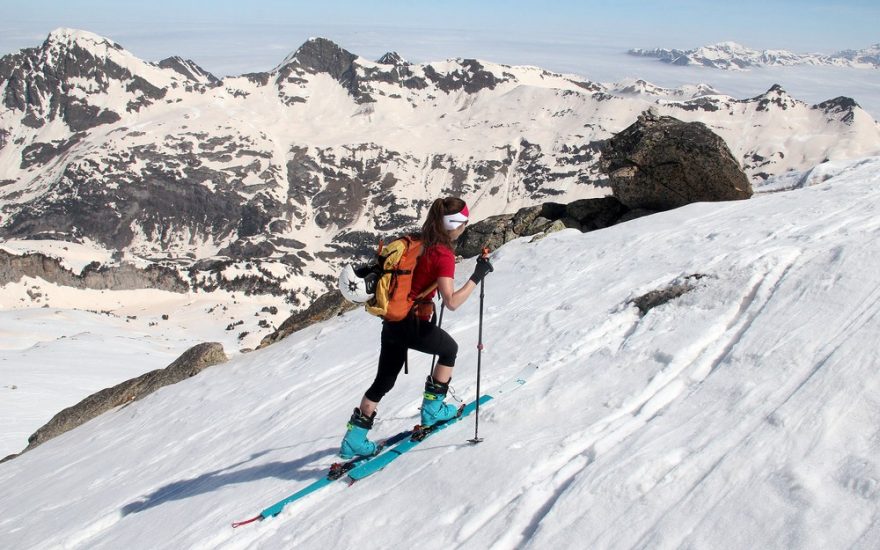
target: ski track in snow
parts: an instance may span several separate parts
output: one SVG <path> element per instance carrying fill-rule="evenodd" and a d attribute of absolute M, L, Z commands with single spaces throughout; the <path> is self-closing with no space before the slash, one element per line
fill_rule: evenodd
<path fill-rule="evenodd" d="M 791 381 L 786 392 L 780 392 L 779 396 L 768 402 L 780 404 L 774 409 L 769 410 L 767 414 L 755 414 L 752 419 L 753 427 L 745 431 L 742 438 L 734 439 L 727 452 L 722 453 L 719 457 L 694 484 L 690 490 L 682 491 L 684 498 L 670 508 L 673 512 L 686 503 L 691 511 L 704 510 L 698 517 L 705 518 L 717 517 L 712 503 L 698 506 L 691 503 L 701 491 L 702 486 L 711 484 L 716 476 L 730 475 L 725 471 L 725 463 L 734 461 L 735 451 L 738 447 L 754 446 L 754 442 L 763 440 L 755 434 L 760 430 L 774 430 L 773 424 L 777 423 L 776 410 L 785 406 L 793 399 L 813 404 L 812 408 L 818 410 L 827 403 L 827 398 L 803 399 L 801 394 L 817 373 L 827 365 L 831 356 L 856 333 L 871 332 L 866 328 L 870 323 L 876 326 L 878 289 L 874 288 L 854 311 L 844 312 L 842 316 L 849 321 L 840 324 L 840 329 L 834 332 L 824 347 L 816 355 L 817 359 L 811 368 L 807 369 Z M 727 356 L 750 326 L 755 318 L 767 305 L 772 296 L 784 281 L 785 275 L 793 267 L 793 263 L 783 264 L 775 270 L 781 274 L 774 283 L 773 278 L 764 281 L 747 295 L 740 308 L 739 321 L 728 325 L 734 335 L 724 347 L 725 352 L 720 354 L 709 353 L 718 358 L 712 362 L 716 368 L 722 364 L 719 360 Z M 647 547 L 688 545 L 689 540 L 668 541 L 658 534 L 664 531 L 660 529 L 651 530 L 642 538 L 627 544 L 612 541 L 611 537 L 620 535 L 624 516 L 610 524 L 606 532 L 607 538 L 596 537 L 592 540 L 600 545 L 605 544 L 614 547 Z M 869 482 L 853 484 L 861 488 L 873 486 Z M 706 449 L 702 449 L 693 455 L 699 457 L 707 454 Z M 872 223 L 865 226 L 876 229 L 876 224 Z M 669 521 L 682 521 L 681 516 Z M 710 375 L 715 369 L 711 368 L 707 370 Z M 800 407 L 810 409 L 801 402 Z M 719 488 L 718 494 L 723 494 L 723 490 Z M 762 288 L 772 290 L 765 293 Z"/>
<path fill-rule="evenodd" d="M 561 449 L 547 460 L 534 465 L 530 476 L 516 494 L 495 501 L 466 522 L 460 531 L 456 542 L 462 545 L 494 519 L 501 525 L 527 525 L 523 532 L 509 531 L 494 542 L 492 547 L 507 548 L 517 547 L 533 536 L 543 518 L 578 476 L 602 454 L 619 444 L 655 416 L 692 385 L 699 383 L 714 371 L 773 294 L 775 288 L 796 255 L 791 253 L 777 265 L 770 266 L 767 271 L 756 273 L 748 283 L 742 301 L 710 326 L 676 357 L 664 357 L 665 367 L 656 374 L 642 391 L 608 416 L 565 438 Z M 602 327 L 586 338 L 588 342 L 612 342 L 620 340 L 618 333 L 624 333 L 622 348 L 638 324 L 608 321 L 614 329 Z M 569 365 L 550 360 L 551 368 L 564 368 Z M 616 317 L 629 317 L 624 313 Z"/>

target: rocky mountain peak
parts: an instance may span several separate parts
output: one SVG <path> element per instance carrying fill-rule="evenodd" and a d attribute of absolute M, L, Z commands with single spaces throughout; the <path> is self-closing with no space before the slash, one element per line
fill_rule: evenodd
<path fill-rule="evenodd" d="M 184 59 L 178 56 L 174 56 L 162 60 L 157 64 L 161 68 L 173 70 L 187 79 L 196 82 L 208 85 L 217 85 L 222 81 L 203 69 L 192 60 Z"/>
<path fill-rule="evenodd" d="M 342 48 L 330 40 L 318 37 L 309 39 L 282 63 L 277 70 L 278 76 L 277 83 L 290 79 L 294 72 L 300 77 L 307 73 L 316 74 L 322 73 L 330 75 L 336 80 L 356 98 L 360 96 L 357 73 L 355 66 L 356 55 Z"/>
<path fill-rule="evenodd" d="M 880 42 L 861 50 L 844 50 L 833 55 L 832 58 L 837 59 L 854 64 L 876 68 L 880 68 Z"/>
<path fill-rule="evenodd" d="M 66 47 L 71 47 L 75 45 L 88 50 L 99 51 L 110 49 L 122 52 L 124 49 L 118 44 L 104 37 L 87 31 L 68 28 L 59 28 L 51 31 L 43 45 L 44 48 L 55 46 Z"/>
<path fill-rule="evenodd" d="M 765 93 L 752 99 L 758 103 L 757 108 L 758 111 L 768 111 L 774 106 L 782 110 L 786 110 L 795 107 L 799 102 L 788 94 L 779 84 L 773 84 Z"/>
<path fill-rule="evenodd" d="M 397 52 L 392 51 L 386 53 L 376 61 L 380 64 L 399 66 L 397 65 L 409 65 L 409 63 L 402 58 Z"/>
<path fill-rule="evenodd" d="M 829 115 L 839 116 L 839 120 L 848 125 L 852 125 L 855 119 L 855 111 L 860 107 L 854 99 L 844 96 L 840 96 L 835 98 L 827 100 L 816 105 L 812 108 L 818 109 Z"/>
<path fill-rule="evenodd" d="M 77 132 L 120 120 L 122 113 L 136 111 L 164 97 L 173 80 L 171 73 L 139 59 L 111 40 L 86 31 L 61 28 L 51 32 L 41 47 L 25 49 L 0 59 L 0 88 L 3 92 L 3 105 L 13 111 L 21 112 L 21 123 L 32 128 L 38 128 L 55 119 L 63 119 L 72 131 Z M 121 84 L 124 93 L 118 93 Z"/>
<path fill-rule="evenodd" d="M 352 63 L 357 59 L 356 55 L 344 49 L 329 39 L 318 37 L 308 40 L 283 62 L 282 66 L 294 64 L 316 73 L 327 73 L 337 78 L 351 68 Z"/>
<path fill-rule="evenodd" d="M 721 51 L 729 53 L 750 53 L 754 51 L 734 41 L 723 41 L 710 45 L 706 46 L 700 49 L 707 51 L 713 51 L 711 50 Z"/>

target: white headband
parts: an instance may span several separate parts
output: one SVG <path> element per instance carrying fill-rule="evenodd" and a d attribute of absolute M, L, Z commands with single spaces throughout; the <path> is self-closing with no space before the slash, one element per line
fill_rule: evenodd
<path fill-rule="evenodd" d="M 452 231 L 456 229 L 461 225 L 467 222 L 469 213 L 466 205 L 464 208 L 460 212 L 443 216 L 443 220 L 444 228 L 448 231 Z"/>

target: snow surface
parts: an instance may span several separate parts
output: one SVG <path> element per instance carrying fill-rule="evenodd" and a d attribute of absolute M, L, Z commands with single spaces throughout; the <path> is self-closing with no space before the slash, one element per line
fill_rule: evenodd
<path fill-rule="evenodd" d="M 64 408 L 74 405 L 91 394 L 153 370 L 166 367 L 190 347 L 203 342 L 220 342 L 228 356 L 236 356 L 241 348 L 253 348 L 291 314 L 281 299 L 266 295 L 245 297 L 224 291 L 182 294 L 151 289 L 118 291 L 78 289 L 48 283 L 41 279 L 25 278 L 20 282 L 4 286 L 0 298 L 0 458 L 24 450 L 29 436 Z M 262 309 L 276 307 L 275 315 Z"/>
<path fill-rule="evenodd" d="M 540 371 L 520 390 L 480 410 L 480 446 L 465 443 L 473 434 L 471 420 L 442 432 L 380 473 L 348 487 L 342 482 L 288 507 L 278 517 L 233 530 L 230 522 L 249 517 L 319 477 L 334 458 L 348 415 L 374 374 L 380 323 L 359 310 L 306 329 L 264 350 L 245 355 L 105 415 L 0 466 L 0 548 L 361 548 L 366 540 L 383 547 L 468 548 L 877 548 L 880 543 L 880 253 L 880 157 L 823 168 L 822 176 L 795 190 L 755 195 L 750 201 L 697 204 L 586 234 L 567 230 L 533 242 L 523 238 L 498 249 L 486 287 L 482 388 L 496 387 L 530 363 Z M 380 437 L 415 424 L 429 358 L 412 353 L 410 371 L 383 401 L 374 433 Z M 476 295 L 443 323 L 461 344 L 454 388 L 462 398 L 474 397 L 478 300 Z M 695 289 L 641 316 L 631 301 L 648 292 L 689 281 Z M 140 343 L 114 343 L 114 353 L 140 353 Z M 459 283 L 471 273 L 471 261 L 458 266 Z M 98 354 L 95 367 L 110 359 Z"/>

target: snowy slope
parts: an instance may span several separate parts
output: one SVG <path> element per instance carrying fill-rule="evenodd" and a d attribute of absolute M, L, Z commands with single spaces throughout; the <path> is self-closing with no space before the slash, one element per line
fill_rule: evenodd
<path fill-rule="evenodd" d="M 880 381 L 877 336 L 880 332 L 880 157 L 825 166 L 815 185 L 784 192 L 760 194 L 749 201 L 694 205 L 587 234 L 567 230 L 536 242 L 512 242 L 494 253 L 496 271 L 486 281 L 483 388 L 493 388 L 529 364 L 540 365 L 537 375 L 517 392 L 482 409 L 480 446 L 469 446 L 472 423 L 444 431 L 379 474 L 349 487 L 339 484 L 289 507 L 279 517 L 233 531 L 229 522 L 249 516 L 320 476 L 332 460 L 348 414 L 373 375 L 379 322 L 358 311 L 309 328 L 265 350 L 249 354 L 99 418 L 0 467 L 0 547 L 15 548 L 355 548 L 370 540 L 383 547 L 468 548 L 876 548 L 880 537 Z M 428 358 L 412 356 L 411 371 L 383 401 L 375 432 L 384 435 L 414 424 Z M 474 298 L 444 321 L 461 346 L 454 387 L 463 398 L 474 396 L 478 300 Z M 641 316 L 630 301 L 650 291 L 689 281 L 694 290 Z M 467 261 L 457 269 L 461 282 L 471 271 Z"/>
<path fill-rule="evenodd" d="M 269 296 L 237 297 L 221 291 L 207 295 L 179 294 L 154 290 L 115 291 L 78 290 L 27 278 L 22 284 L 7 285 L 1 297 L 22 304 L 28 301 L 27 293 L 38 289 L 40 300 L 52 301 L 56 306 L 0 310 L 0 458 L 20 452 L 27 446 L 28 437 L 60 411 L 103 389 L 154 370 L 166 367 L 192 346 L 204 342 L 220 342 L 228 356 L 236 355 L 240 347 L 256 347 L 262 337 L 283 322 L 290 312 L 283 309 L 274 314 L 266 310 L 274 306 Z M 5 300 L 0 299 L 0 306 L 8 307 Z"/>

